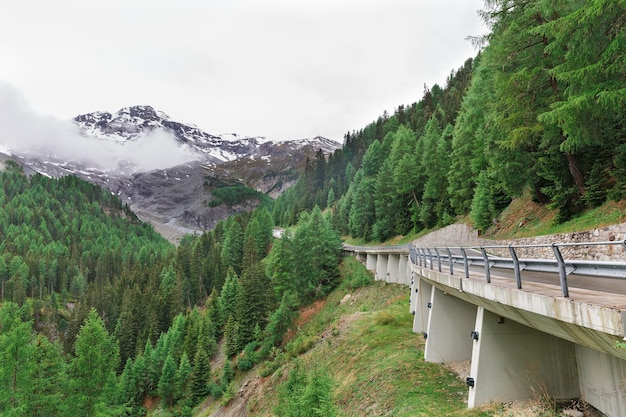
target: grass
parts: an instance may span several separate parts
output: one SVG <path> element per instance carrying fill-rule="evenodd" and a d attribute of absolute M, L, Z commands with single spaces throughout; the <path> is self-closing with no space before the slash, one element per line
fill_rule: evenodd
<path fill-rule="evenodd" d="M 523 403 L 501 404 L 495 403 L 467 410 L 468 387 L 457 376 L 443 365 L 424 362 L 424 338 L 412 332 L 413 317 L 409 312 L 409 292 L 406 286 L 373 281 L 372 274 L 352 257 L 345 257 L 341 266 L 342 282 L 328 297 L 302 309 L 297 325 L 299 331 L 291 336 L 284 350 L 274 352 L 274 360 L 251 370 L 252 374 L 238 372 L 229 394 L 236 399 L 238 390 L 246 379 L 257 387 L 249 395 L 246 407 L 249 416 L 272 417 L 278 401 L 279 387 L 287 378 L 297 359 L 308 373 L 319 370 L 330 376 L 334 382 L 333 399 L 342 417 L 380 416 L 407 417 L 555 417 L 560 415 L 537 400 Z M 195 410 L 197 417 L 213 415 L 221 401 L 208 401 Z M 355 287 L 350 282 L 361 282 L 361 286 Z M 368 278 L 366 283 L 362 281 L 364 276 Z"/>
<path fill-rule="evenodd" d="M 454 374 L 441 365 L 423 362 L 424 339 L 412 331 L 412 317 L 408 307 L 408 289 L 404 286 L 370 281 L 369 285 L 350 290 L 345 284 L 339 286 L 301 328 L 286 350 L 290 358 L 298 357 L 307 370 L 323 369 L 331 376 L 335 384 L 334 399 L 343 417 L 359 416 L 447 416 L 476 417 L 493 415 L 495 405 L 471 410 L 466 409 L 467 387 Z M 271 416 L 277 400 L 277 387 L 287 376 L 291 367 L 291 361 L 284 361 L 284 365 L 280 367 L 270 376 L 262 394 L 249 403 L 250 416 Z M 350 258 L 345 258 L 342 268 L 345 281 L 351 279 L 351 274 L 369 274 L 362 265 Z M 352 295 L 348 302 L 339 303 L 348 292 Z"/>
<path fill-rule="evenodd" d="M 496 239 L 505 239 L 537 236 L 561 233 L 584 231 L 608 225 L 626 222 L 626 201 L 610 201 L 597 208 L 591 209 L 568 221 L 560 224 L 555 224 L 556 210 L 550 210 L 547 206 L 538 204 L 532 201 L 530 195 L 528 194 L 514 200 L 500 215 L 497 224 L 486 231 L 484 235 L 489 238 Z"/>

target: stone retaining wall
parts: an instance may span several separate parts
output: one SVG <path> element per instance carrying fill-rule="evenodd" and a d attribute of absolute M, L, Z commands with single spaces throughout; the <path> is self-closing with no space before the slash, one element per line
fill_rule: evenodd
<path fill-rule="evenodd" d="M 454 224 L 438 230 L 413 241 L 414 245 L 420 247 L 473 246 L 510 245 L 549 245 L 553 243 L 609 242 L 623 242 L 626 238 L 626 222 L 597 228 L 586 231 L 565 233 L 507 240 L 493 240 L 480 238 L 477 231 L 464 224 Z M 602 261 L 626 261 L 626 255 L 623 245 L 615 244 L 616 245 L 578 246 L 561 248 L 561 253 L 565 259 L 580 259 Z M 554 259 L 554 254 L 551 247 L 541 247 L 539 248 L 516 248 L 516 252 L 519 258 Z M 510 257 L 508 250 L 489 250 L 489 252 L 499 256 Z"/>

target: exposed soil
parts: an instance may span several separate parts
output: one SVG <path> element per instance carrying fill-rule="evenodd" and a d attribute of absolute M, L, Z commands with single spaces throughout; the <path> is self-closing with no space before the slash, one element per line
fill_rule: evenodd
<path fill-rule="evenodd" d="M 308 321 L 324 307 L 326 300 L 318 300 L 311 305 L 305 307 L 301 309 L 298 317 L 295 322 L 293 328 L 289 329 L 285 336 L 283 340 L 283 345 L 290 341 L 300 328 L 305 325 Z"/>

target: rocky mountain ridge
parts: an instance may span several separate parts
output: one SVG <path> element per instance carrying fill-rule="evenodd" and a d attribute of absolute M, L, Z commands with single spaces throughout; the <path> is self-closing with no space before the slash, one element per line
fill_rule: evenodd
<path fill-rule="evenodd" d="M 180 144 L 199 154 L 199 157 L 205 156 L 206 162 L 220 162 L 233 161 L 237 159 L 256 156 L 271 156 L 273 148 L 287 145 L 294 151 L 306 146 L 312 146 L 323 150 L 325 154 L 332 152 L 340 145 L 336 142 L 319 136 L 309 139 L 282 141 L 270 141 L 263 137 L 242 137 L 234 133 L 216 135 L 207 133 L 194 125 L 173 120 L 165 113 L 145 105 L 138 105 L 123 108 L 114 113 L 97 111 L 76 116 L 74 120 L 83 135 L 123 143 L 137 139 L 154 131 L 162 131 L 173 135 Z"/>
<path fill-rule="evenodd" d="M 213 190 L 221 185 L 247 187 L 274 197 L 295 183 L 307 160 L 313 160 L 320 149 L 326 156 L 341 146 L 338 142 L 321 137 L 299 140 L 271 141 L 261 137 L 241 137 L 236 134 L 213 135 L 206 132 L 194 125 L 172 120 L 168 115 L 149 106 L 134 106 L 123 108 L 114 113 L 99 111 L 76 116 L 74 121 L 83 137 L 100 140 L 107 144 L 114 143 L 123 150 L 134 143 L 151 140 L 151 135 L 157 133 L 171 136 L 191 159 L 183 164 L 177 163 L 165 168 L 147 171 L 134 170 L 132 163 L 119 162 L 118 167 L 130 166 L 130 170 L 100 169 L 73 161 L 62 162 L 49 160 L 40 155 L 11 155 L 30 172 L 37 172 L 53 177 L 74 174 L 88 181 L 102 186 L 118 196 L 145 220 L 151 222 L 157 230 L 172 240 L 176 240 L 186 233 L 203 231 L 214 227 L 217 222 L 239 211 L 250 211 L 258 204 L 258 200 L 247 200 L 232 206 L 211 204 Z M 138 147 L 129 147 L 127 152 L 137 152 Z"/>

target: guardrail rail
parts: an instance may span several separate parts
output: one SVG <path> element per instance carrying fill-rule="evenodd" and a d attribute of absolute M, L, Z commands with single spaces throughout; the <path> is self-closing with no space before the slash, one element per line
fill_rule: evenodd
<path fill-rule="evenodd" d="M 564 297 L 569 297 L 569 290 L 567 280 L 568 275 L 575 274 L 614 278 L 626 279 L 626 262 L 615 262 L 583 260 L 569 260 L 564 258 L 562 248 L 580 246 L 598 246 L 602 245 L 621 246 L 626 253 L 626 241 L 563 243 L 524 245 L 501 245 L 454 247 L 409 247 L 410 259 L 413 264 L 434 269 L 436 265 L 438 271 L 442 273 L 442 263 L 447 263 L 450 275 L 454 275 L 454 264 L 462 264 L 465 277 L 469 279 L 469 269 L 470 265 L 483 266 L 486 282 L 491 283 L 491 268 L 513 269 L 518 290 L 522 288 L 522 271 L 549 272 L 559 274 L 560 286 Z M 529 249 L 532 248 L 551 248 L 555 259 L 542 259 L 518 258 L 519 249 Z M 493 250 L 508 251 L 510 257 L 504 257 L 493 254 Z"/>

